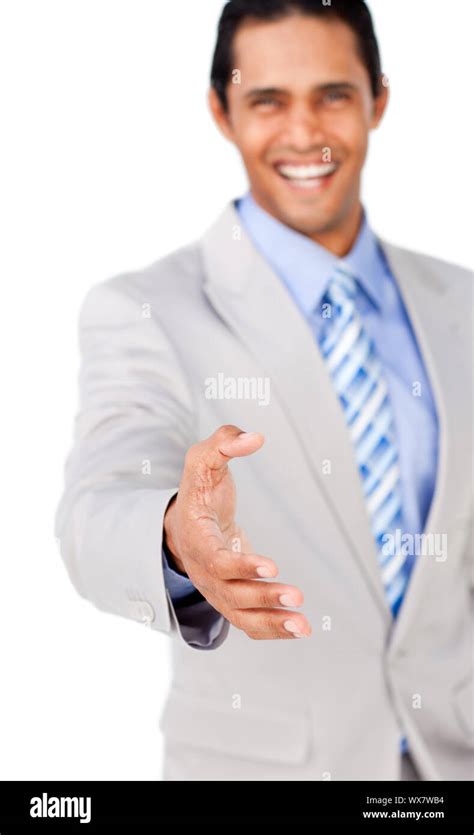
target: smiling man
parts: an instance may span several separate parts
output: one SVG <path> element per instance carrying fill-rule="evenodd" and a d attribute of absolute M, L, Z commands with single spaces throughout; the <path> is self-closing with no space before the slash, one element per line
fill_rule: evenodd
<path fill-rule="evenodd" d="M 472 403 L 471 390 L 472 277 L 460 268 L 392 246 L 375 236 L 361 203 L 361 178 L 371 131 L 379 126 L 389 99 L 370 13 L 362 0 L 230 0 L 223 9 L 213 63 L 209 104 L 217 126 L 239 151 L 249 178 L 249 193 L 228 205 L 203 238 L 139 272 L 115 277 L 90 291 L 81 313 L 81 404 L 57 524 L 63 556 L 77 590 L 104 611 L 138 620 L 172 636 L 174 676 L 161 724 L 165 737 L 165 780 L 405 780 L 470 779 L 473 764 L 472 667 Z M 434 545 L 442 536 L 444 559 Z"/>
<path fill-rule="evenodd" d="M 260 207 L 284 224 L 309 237 L 337 255 L 346 255 L 359 232 L 361 220 L 360 190 L 362 169 L 367 153 L 369 132 L 379 124 L 387 103 L 387 88 L 383 85 L 378 50 L 367 11 L 359 3 L 343 5 L 345 10 L 342 18 L 339 3 L 318 10 L 322 3 L 242 3 L 227 11 L 221 23 L 221 33 L 213 64 L 210 103 L 214 117 L 222 131 L 238 147 L 248 174 L 253 197 Z M 240 18 L 244 9 L 259 17 Z M 312 16 L 294 13 L 313 10 Z M 233 26 L 237 18 L 242 21 L 237 29 Z M 232 67 L 238 68 L 238 75 L 232 76 Z"/>

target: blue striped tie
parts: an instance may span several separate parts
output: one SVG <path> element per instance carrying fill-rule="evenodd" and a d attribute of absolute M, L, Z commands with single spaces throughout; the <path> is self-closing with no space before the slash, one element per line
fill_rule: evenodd
<path fill-rule="evenodd" d="M 322 353 L 342 406 L 354 448 L 373 535 L 375 539 L 386 599 L 395 618 L 401 605 L 410 574 L 408 556 L 394 546 L 399 541 L 394 532 L 402 526 L 402 500 L 399 461 L 391 403 L 382 367 L 373 342 L 365 330 L 355 304 L 357 286 L 353 276 L 338 267 L 322 300 L 322 315 L 325 320 L 319 340 Z"/>

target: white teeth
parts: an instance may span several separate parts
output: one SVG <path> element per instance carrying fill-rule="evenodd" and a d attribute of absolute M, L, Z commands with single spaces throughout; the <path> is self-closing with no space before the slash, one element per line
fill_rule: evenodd
<path fill-rule="evenodd" d="M 337 163 L 326 163 L 328 164 L 303 166 L 299 165 L 284 165 L 278 166 L 278 172 L 285 177 L 292 180 L 305 181 L 330 175 L 337 169 Z"/>
<path fill-rule="evenodd" d="M 302 188 L 306 189 L 310 189 L 315 187 L 320 184 L 320 177 L 315 179 L 304 179 L 292 180 L 292 182 Z"/>

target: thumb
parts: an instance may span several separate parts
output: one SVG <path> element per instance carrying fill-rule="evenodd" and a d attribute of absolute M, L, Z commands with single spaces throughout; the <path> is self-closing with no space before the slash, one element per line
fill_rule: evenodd
<path fill-rule="evenodd" d="M 260 433 L 250 432 L 244 432 L 236 426 L 222 426 L 207 439 L 204 443 L 206 454 L 206 462 L 210 468 L 217 469 L 226 465 L 228 461 L 233 458 L 242 457 L 252 454 L 262 447 L 265 441 L 264 436 Z"/>
<path fill-rule="evenodd" d="M 243 432 L 239 430 L 235 436 L 228 438 L 219 444 L 219 452 L 224 455 L 230 458 L 246 456 L 252 454 L 261 448 L 265 441 L 264 437 L 261 433 L 253 432 Z"/>

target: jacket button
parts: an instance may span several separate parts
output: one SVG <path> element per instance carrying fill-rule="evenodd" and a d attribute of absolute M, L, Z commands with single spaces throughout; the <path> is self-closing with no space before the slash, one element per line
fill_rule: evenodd
<path fill-rule="evenodd" d="M 150 603 L 146 601 L 137 600 L 133 601 L 129 601 L 129 610 L 131 618 L 148 626 L 155 618 L 154 610 Z"/>

